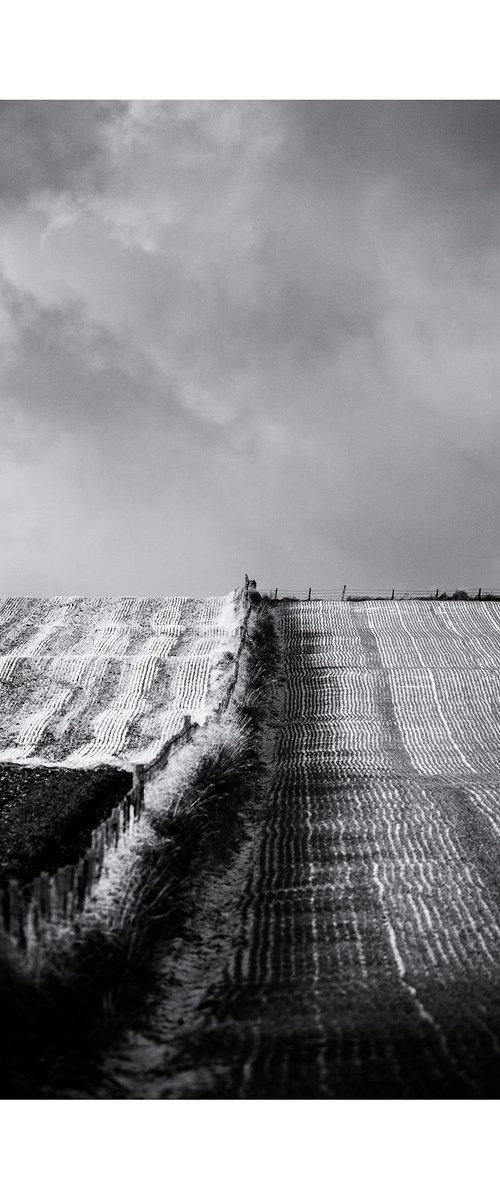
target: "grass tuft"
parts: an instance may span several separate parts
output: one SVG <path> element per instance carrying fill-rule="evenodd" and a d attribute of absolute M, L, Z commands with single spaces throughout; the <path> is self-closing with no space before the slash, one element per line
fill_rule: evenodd
<path fill-rule="evenodd" d="M 269 691 L 278 655 L 275 622 L 271 605 L 264 599 L 251 611 L 237 683 L 227 712 L 198 731 L 192 743 L 177 754 L 177 784 L 167 797 L 144 811 L 140 836 L 128 855 L 126 867 L 106 906 L 90 906 L 68 936 L 60 935 L 42 952 L 36 973 L 10 952 L 0 956 L 0 1093 L 3 1098 L 53 1098 L 110 1094 L 102 1078 L 101 1059 L 106 1046 L 134 1019 L 149 991 L 154 987 L 156 957 L 172 937 L 179 937 L 189 908 L 193 880 L 215 860 L 222 864 L 238 831 L 239 814 L 262 793 L 266 777 L 261 744 Z"/>

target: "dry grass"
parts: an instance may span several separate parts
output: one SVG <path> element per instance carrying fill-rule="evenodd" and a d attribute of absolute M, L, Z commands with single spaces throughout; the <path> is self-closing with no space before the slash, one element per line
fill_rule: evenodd
<path fill-rule="evenodd" d="M 4 1097 L 28 1098 L 96 1094 L 99 1059 L 106 1044 L 132 1020 L 144 997 L 154 985 L 156 955 L 171 937 L 179 936 L 190 897 L 190 882 L 215 857 L 222 862 L 243 806 L 252 801 L 264 785 L 265 771 L 260 750 L 268 688 L 276 662 L 276 633 L 271 606 L 264 601 L 251 614 L 237 685 L 227 712 L 200 730 L 179 761 L 174 791 L 167 803 L 155 805 L 143 815 L 141 835 L 127 861 L 127 874 L 118 881 L 107 908 L 97 906 L 84 915 L 69 937 L 58 937 L 40 956 L 36 977 L 10 954 L 0 960 L 0 1094 Z"/>

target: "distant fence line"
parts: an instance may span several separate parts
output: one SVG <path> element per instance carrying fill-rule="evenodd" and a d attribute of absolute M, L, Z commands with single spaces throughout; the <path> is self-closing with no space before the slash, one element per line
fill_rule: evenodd
<path fill-rule="evenodd" d="M 131 835 L 145 807 L 145 784 L 151 782 L 165 767 L 172 752 L 191 741 L 200 726 L 186 715 L 182 730 L 170 738 L 154 760 L 146 764 L 132 765 L 133 785 L 111 812 L 92 832 L 90 846 L 76 864 L 66 865 L 51 873 L 43 871 L 24 886 L 15 878 L 10 879 L 6 888 L 0 890 L 0 928 L 23 952 L 40 939 L 47 925 L 56 921 L 71 922 L 82 912 L 102 874 L 107 853 L 116 848 L 124 837 Z M 251 604 L 247 601 L 237 651 L 234 658 L 235 670 L 225 695 L 213 713 L 218 719 L 227 708 L 237 683 L 241 656 L 246 637 Z"/>
<path fill-rule="evenodd" d="M 271 599 L 308 600 L 331 600 L 354 601 L 366 599 L 396 600 L 407 599 L 438 600 L 500 600 L 500 587 L 490 588 L 480 587 L 447 590 L 438 588 L 424 589 L 406 589 L 393 587 L 389 589 L 349 589 L 345 585 L 339 589 L 282 587 L 270 588 L 264 594 Z"/>

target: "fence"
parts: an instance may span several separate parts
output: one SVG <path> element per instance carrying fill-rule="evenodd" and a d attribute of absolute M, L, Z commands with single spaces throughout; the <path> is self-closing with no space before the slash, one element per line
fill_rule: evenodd
<path fill-rule="evenodd" d="M 139 767 L 134 773 L 134 784 L 107 818 L 92 831 L 90 847 L 76 864 L 65 865 L 51 875 L 47 872 L 42 872 L 28 884 L 22 886 L 15 877 L 9 880 L 7 889 L 0 891 L 0 923 L 5 931 L 20 948 L 26 949 L 30 942 L 39 937 L 43 924 L 59 919 L 72 921 L 82 910 L 86 900 L 101 876 L 106 852 L 112 847 L 116 847 L 123 836 L 130 833 L 144 806 L 144 786 Z"/>
<path fill-rule="evenodd" d="M 334 589 L 309 587 L 305 588 L 283 587 L 270 588 L 264 594 L 272 599 L 302 600 L 334 600 L 351 601 L 363 599 L 372 600 L 391 600 L 411 599 L 434 600 L 468 599 L 473 600 L 500 600 L 500 587 L 478 587 L 441 589 L 437 588 L 425 589 L 406 589 L 393 587 L 389 589 L 348 589 L 345 584 L 342 588 Z"/>
<path fill-rule="evenodd" d="M 16 878 L 10 879 L 6 889 L 0 889 L 0 928 L 23 952 L 40 939 L 46 926 L 54 921 L 70 922 L 82 912 L 101 876 L 108 851 L 117 847 L 123 837 L 131 835 L 145 807 L 145 784 L 150 782 L 164 769 L 171 754 L 192 739 L 200 724 L 185 716 L 183 729 L 171 738 L 152 762 L 132 767 L 133 785 L 109 816 L 92 831 L 90 847 L 75 864 L 62 866 L 55 873 L 43 872 L 27 884 L 21 885 Z M 251 605 L 247 602 L 241 627 L 239 645 L 234 659 L 235 672 L 215 715 L 219 717 L 228 706 L 237 683 L 241 656 L 246 637 Z"/>

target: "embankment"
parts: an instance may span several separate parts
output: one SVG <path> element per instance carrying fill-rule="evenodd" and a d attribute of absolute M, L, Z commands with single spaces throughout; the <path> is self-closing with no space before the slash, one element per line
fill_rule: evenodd
<path fill-rule="evenodd" d="M 99 886 L 69 938 L 59 928 L 45 946 L 36 979 L 17 961 L 5 961 L 2 987 L 3 1095 L 44 1096 L 95 1094 L 102 1071 L 103 1052 L 110 1039 L 142 1005 L 153 980 L 157 950 L 179 934 L 193 881 L 212 854 L 224 856 L 245 804 L 259 786 L 259 767 L 255 738 L 267 654 L 251 653 L 259 638 L 258 629 L 247 633 L 248 648 L 240 654 L 225 692 L 219 691 L 219 713 L 195 731 L 189 743 L 168 759 L 164 770 L 151 784 L 151 792 L 133 841 L 118 847 Z"/>

